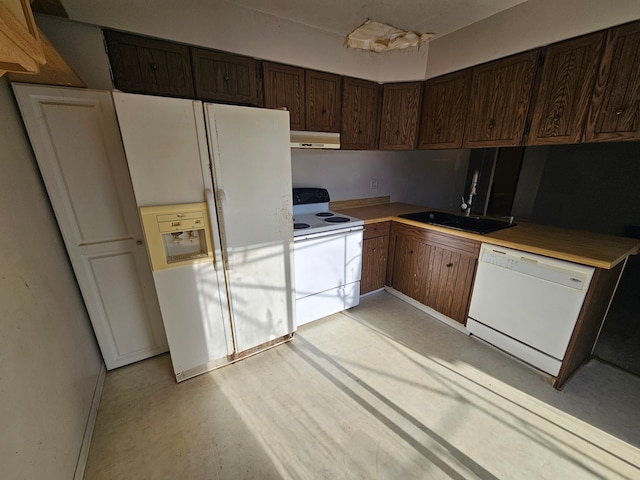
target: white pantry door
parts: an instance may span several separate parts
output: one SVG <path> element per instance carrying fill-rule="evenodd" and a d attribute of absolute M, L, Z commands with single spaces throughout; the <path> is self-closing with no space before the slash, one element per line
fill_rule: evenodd
<path fill-rule="evenodd" d="M 136 206 L 110 92 L 70 88 L 15 84 L 13 88 L 77 279 L 107 368 L 112 369 L 165 352 L 168 348 Z"/>

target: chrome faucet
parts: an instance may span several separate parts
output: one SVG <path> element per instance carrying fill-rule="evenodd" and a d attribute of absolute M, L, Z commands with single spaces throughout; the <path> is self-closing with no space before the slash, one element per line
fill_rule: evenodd
<path fill-rule="evenodd" d="M 477 194 L 477 185 L 479 172 L 477 168 L 473 175 L 469 193 L 467 200 L 466 201 L 463 195 L 462 200 L 461 208 L 465 216 L 469 216 L 471 212 L 472 205 L 473 199 Z"/>

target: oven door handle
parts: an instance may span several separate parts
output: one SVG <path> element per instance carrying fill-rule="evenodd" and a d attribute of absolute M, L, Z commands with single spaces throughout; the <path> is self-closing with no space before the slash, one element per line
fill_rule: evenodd
<path fill-rule="evenodd" d="M 346 234 L 359 232 L 364 230 L 364 226 L 357 226 L 355 227 L 350 227 L 338 230 L 333 230 L 302 235 L 298 237 L 294 237 L 294 244 L 303 242 L 309 240 L 313 240 L 321 238 L 328 238 L 332 237 L 343 236 Z"/>

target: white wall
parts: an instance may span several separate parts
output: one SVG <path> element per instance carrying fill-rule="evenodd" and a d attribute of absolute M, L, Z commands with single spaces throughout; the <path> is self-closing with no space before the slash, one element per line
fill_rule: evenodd
<path fill-rule="evenodd" d="M 41 15 L 35 15 L 36 23 L 79 77 L 84 81 L 89 89 L 110 90 L 114 87 L 111 80 L 109 61 L 105 49 L 103 35 L 101 29 L 95 26 L 78 23 L 56 17 Z"/>
<path fill-rule="evenodd" d="M 7 479 L 73 479 L 96 382 L 104 366 L 46 194 L 8 82 L 0 78 L 0 151 L 2 155 L 2 174 L 0 178 L 0 215 L 4 222 L 0 232 L 0 401 L 0 477 Z"/>
<path fill-rule="evenodd" d="M 430 45 L 426 74 L 427 79 L 433 77 L 527 50 L 634 20 L 640 19 L 640 0 L 616 0 L 612 1 L 592 0 L 528 0 L 509 9 L 445 36 L 433 40 Z"/>
<path fill-rule="evenodd" d="M 344 48 L 344 37 L 301 24 L 285 20 L 220 0 L 203 0 L 194 8 L 186 8 L 179 2 L 168 0 L 92 0 L 64 0 L 63 3 L 70 18 L 77 21 L 221 50 L 294 65 L 382 82 L 423 79 L 425 74 L 428 45 L 399 52 L 378 53 Z"/>
<path fill-rule="evenodd" d="M 463 195 L 470 150 L 415 151 L 407 152 L 298 150 L 294 149 L 292 153 L 292 166 L 293 186 L 298 187 L 327 187 L 332 200 L 342 200 L 390 195 L 392 202 L 404 202 L 441 209 L 457 211 L 460 207 L 460 196 Z M 370 179 L 378 180 L 378 189 L 370 189 Z"/>

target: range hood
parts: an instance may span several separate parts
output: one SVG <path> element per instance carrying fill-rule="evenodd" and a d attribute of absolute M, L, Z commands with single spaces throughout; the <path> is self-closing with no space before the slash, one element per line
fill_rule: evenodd
<path fill-rule="evenodd" d="M 340 134 L 338 133 L 317 132 L 297 131 L 291 131 L 290 134 L 291 144 L 291 148 L 305 148 L 328 149 L 340 149 Z"/>

